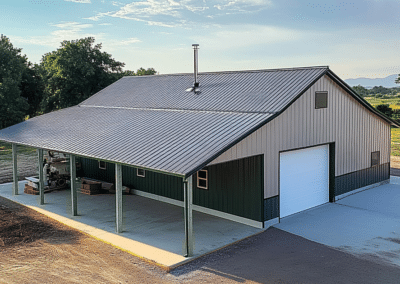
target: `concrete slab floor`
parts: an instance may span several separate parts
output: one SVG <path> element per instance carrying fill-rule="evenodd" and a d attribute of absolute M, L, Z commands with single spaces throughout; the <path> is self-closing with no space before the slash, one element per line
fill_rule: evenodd
<path fill-rule="evenodd" d="M 115 232 L 115 195 L 105 194 L 91 196 L 78 193 L 78 216 L 71 216 L 71 197 L 70 190 L 57 191 L 45 194 L 45 205 L 39 205 L 39 197 L 23 193 L 25 181 L 20 181 L 19 186 L 19 195 L 13 196 L 11 183 L 5 184 L 0 184 L 0 196 L 22 204 L 72 227 L 76 228 L 103 241 L 125 250 L 142 258 L 147 259 L 167 268 L 172 268 L 176 266 L 242 239 L 258 233 L 263 230 L 195 211 L 193 213 L 194 236 L 195 240 L 194 256 L 190 258 L 183 257 L 184 231 L 183 208 L 173 205 L 135 195 L 123 195 L 123 202 L 124 206 L 123 233 L 119 234 Z"/>
<path fill-rule="evenodd" d="M 391 183 L 363 191 L 349 196 L 334 203 L 325 204 L 281 219 L 281 223 L 274 226 L 275 227 L 313 241 L 339 249 L 367 259 L 383 261 L 400 267 L 400 179 L 391 177 Z"/>

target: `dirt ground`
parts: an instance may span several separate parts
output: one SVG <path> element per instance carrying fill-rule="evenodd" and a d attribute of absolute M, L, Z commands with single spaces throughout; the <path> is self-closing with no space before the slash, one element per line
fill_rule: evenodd
<path fill-rule="evenodd" d="M 24 180 L 25 177 L 34 176 L 38 174 L 37 169 L 37 156 L 33 153 L 29 153 L 25 154 L 19 154 L 17 159 L 18 171 L 19 180 Z M 13 179 L 12 162 L 9 157 L 4 155 L 0 155 L 0 184 L 10 182 L 12 182 Z"/>
<path fill-rule="evenodd" d="M 177 275 L 171 274 L 156 266 L 148 263 L 138 258 L 66 226 L 35 211 L 0 197 L 0 283 L 133 283 L 238 283 L 222 275 L 217 275 L 211 271 L 203 270 L 199 271 L 193 270 L 186 272 L 182 271 Z M 255 283 L 241 279 L 241 283 Z"/>
<path fill-rule="evenodd" d="M 364 283 L 397 283 L 400 278 L 400 269 L 383 263 L 357 258 L 351 254 L 345 253 L 274 228 L 203 257 L 176 269 L 169 273 L 156 266 L 68 227 L 37 212 L 0 197 L 0 283 L 141 283 L 294 283 Z"/>
<path fill-rule="evenodd" d="M 391 156 L 390 159 L 390 164 L 391 168 L 395 168 L 400 169 L 400 157 L 398 156 Z"/>

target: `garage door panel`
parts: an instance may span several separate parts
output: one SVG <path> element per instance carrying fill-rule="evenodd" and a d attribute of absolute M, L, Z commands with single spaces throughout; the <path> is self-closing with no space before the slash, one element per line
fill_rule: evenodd
<path fill-rule="evenodd" d="M 320 146 L 285 152 L 280 154 L 280 218 L 284 217 L 318 205 L 323 204 L 329 201 L 329 145 Z"/>

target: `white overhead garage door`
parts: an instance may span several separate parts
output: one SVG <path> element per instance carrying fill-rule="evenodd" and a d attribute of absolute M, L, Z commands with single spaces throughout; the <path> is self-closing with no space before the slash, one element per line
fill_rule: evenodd
<path fill-rule="evenodd" d="M 281 218 L 301 211 L 316 206 L 329 202 L 329 145 L 323 145 L 309 148 L 284 152 L 280 154 L 280 216 Z"/>

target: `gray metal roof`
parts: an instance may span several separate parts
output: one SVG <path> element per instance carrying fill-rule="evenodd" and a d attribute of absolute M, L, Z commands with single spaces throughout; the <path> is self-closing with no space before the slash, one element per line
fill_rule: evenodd
<path fill-rule="evenodd" d="M 185 111 L 144 110 L 82 107 L 76 106 L 33 118 L 0 131 L 0 140 L 68 153 L 137 166 L 145 168 L 179 175 L 183 175 L 197 171 L 200 165 L 205 165 L 212 157 L 246 132 L 267 119 L 272 114 L 213 112 Z"/>
<path fill-rule="evenodd" d="M 39 116 L 0 131 L 0 140 L 109 161 L 136 166 L 186 177 L 192 174 L 206 165 L 230 147 L 281 113 L 323 75 L 332 73 L 327 67 L 304 68 L 214 73 L 199 73 L 201 94 L 184 91 L 193 85 L 193 74 L 162 75 L 124 78 L 104 89 L 77 106 Z"/>
<path fill-rule="evenodd" d="M 184 91 L 193 85 L 193 74 L 164 75 L 140 77 L 125 77 L 94 95 L 79 105 L 138 108 L 185 109 L 242 112 L 279 112 L 302 91 L 328 70 L 327 66 L 308 68 L 287 69 L 210 73 L 199 73 L 199 78 L 201 93 L 197 94 Z"/>

